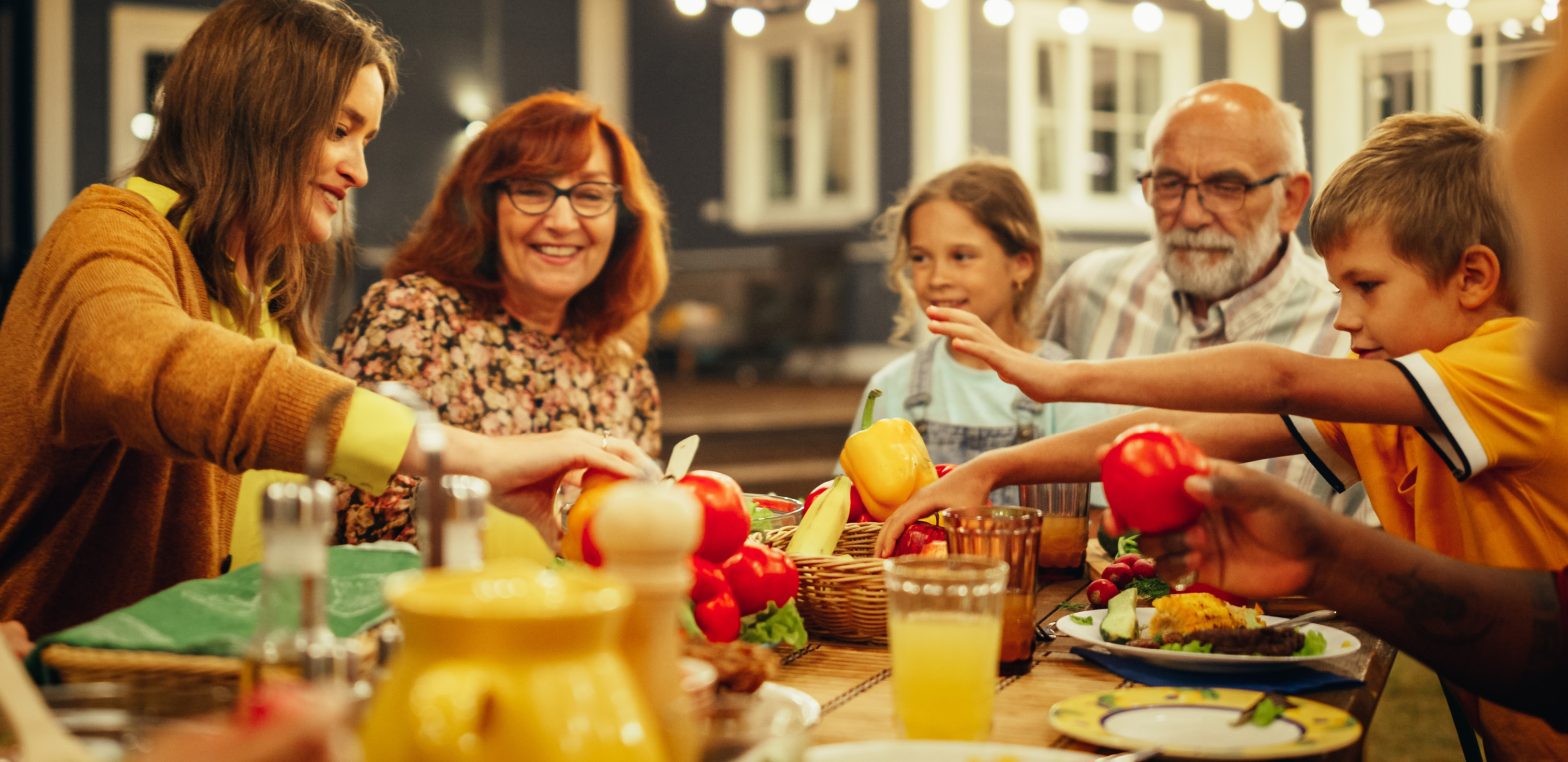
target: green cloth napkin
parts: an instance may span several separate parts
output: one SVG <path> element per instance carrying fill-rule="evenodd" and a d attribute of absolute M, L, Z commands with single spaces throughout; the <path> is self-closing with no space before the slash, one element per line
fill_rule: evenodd
<path fill-rule="evenodd" d="M 235 657 L 241 657 L 256 624 L 261 572 L 260 564 L 252 564 L 218 577 L 184 582 L 86 623 L 43 637 L 28 659 L 28 665 L 38 682 L 54 682 L 38 656 L 44 647 L 57 643 L 80 647 Z M 420 556 L 408 544 L 384 543 L 378 546 L 333 546 L 328 549 L 328 595 L 326 605 L 330 630 L 339 637 L 354 635 L 387 617 L 389 609 L 382 597 L 382 584 L 389 574 L 421 566 Z"/>

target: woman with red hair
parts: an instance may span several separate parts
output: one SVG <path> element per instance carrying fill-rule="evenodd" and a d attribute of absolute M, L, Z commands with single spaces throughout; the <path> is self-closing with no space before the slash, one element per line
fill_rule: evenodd
<path fill-rule="evenodd" d="M 365 386 L 392 379 L 410 385 L 451 425 L 489 434 L 543 432 L 576 427 L 630 440 L 655 457 L 660 449 L 660 401 L 654 377 L 644 358 L 650 313 L 667 287 L 667 222 L 663 199 L 631 141 L 592 104 L 571 93 L 548 92 L 525 99 L 502 112 L 466 147 L 407 240 L 397 250 L 382 280 L 372 286 L 332 347 L 341 371 Z M 377 497 L 353 489 L 339 514 L 340 542 L 416 539 L 409 513 L 410 479 Z M 557 516 L 530 517 L 548 542 L 560 536 Z"/>

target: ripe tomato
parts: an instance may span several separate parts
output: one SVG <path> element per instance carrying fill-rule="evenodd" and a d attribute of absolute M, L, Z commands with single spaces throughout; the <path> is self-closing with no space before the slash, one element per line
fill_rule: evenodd
<path fill-rule="evenodd" d="M 569 560 L 580 561 L 594 567 L 602 566 L 602 556 L 591 534 L 591 522 L 609 488 L 625 478 L 617 474 L 597 468 L 589 468 L 582 478 L 582 491 L 568 512 L 565 532 L 561 546 L 561 555 Z"/>
<path fill-rule="evenodd" d="M 1195 522 L 1203 507 L 1186 493 L 1184 483 L 1189 476 L 1209 473 L 1209 464 L 1201 450 L 1173 430 L 1157 425 L 1133 427 L 1118 436 L 1100 462 L 1102 482 L 1110 509 L 1121 528 L 1151 533 L 1163 533 L 1183 528 Z"/>
<path fill-rule="evenodd" d="M 792 559 L 781 551 L 752 542 L 745 542 L 737 553 L 723 563 L 720 570 L 730 586 L 742 616 L 765 610 L 769 601 L 781 607 L 797 595 L 799 584 L 798 571 Z"/>
<path fill-rule="evenodd" d="M 750 520 L 739 485 L 729 476 L 714 471 L 698 470 L 690 472 L 677 483 L 692 493 L 697 499 L 703 510 L 702 537 L 695 554 L 716 564 L 721 564 L 739 549 L 749 532 Z"/>
<path fill-rule="evenodd" d="M 689 560 L 693 571 L 693 582 L 689 597 L 695 602 L 699 603 L 710 599 L 727 592 L 731 592 L 731 587 L 718 565 L 693 555 Z"/>
<path fill-rule="evenodd" d="M 734 596 L 728 592 L 724 592 L 712 598 L 695 604 L 693 614 L 698 627 L 710 642 L 719 643 L 734 641 L 739 635 L 741 627 L 740 616 Z"/>

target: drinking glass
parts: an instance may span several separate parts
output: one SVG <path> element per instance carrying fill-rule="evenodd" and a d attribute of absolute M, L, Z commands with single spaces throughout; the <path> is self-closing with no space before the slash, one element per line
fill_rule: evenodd
<path fill-rule="evenodd" d="M 903 737 L 919 739 L 987 740 L 991 728 L 1002 623 L 1002 606 L 1007 576 L 1007 564 L 999 560 L 974 556 L 955 555 L 944 558 L 898 556 L 885 565 L 889 635 L 896 720 Z"/>
<path fill-rule="evenodd" d="M 1046 483 L 1040 484 L 1020 485 L 1021 505 L 1039 509 L 1043 513 L 1038 550 L 1039 577 L 1046 580 L 1074 579 L 1082 576 L 1085 551 L 1088 539 L 1088 501 L 1090 484 L 1085 483 Z"/>
<path fill-rule="evenodd" d="M 980 556 L 1007 562 L 1009 568 L 1003 607 L 1003 617 L 998 670 L 1000 674 L 1012 676 L 1026 674 L 1032 669 L 1035 638 L 1035 565 L 1042 513 L 1034 508 L 1007 506 L 984 506 L 980 507 L 942 510 L 939 521 L 947 530 L 950 552 Z"/>

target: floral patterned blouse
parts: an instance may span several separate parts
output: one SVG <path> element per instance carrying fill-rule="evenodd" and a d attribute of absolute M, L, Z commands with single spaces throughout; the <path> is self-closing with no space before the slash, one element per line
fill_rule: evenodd
<path fill-rule="evenodd" d="M 373 283 L 331 347 L 341 372 L 366 387 L 387 380 L 403 382 L 430 403 L 444 423 L 488 435 L 508 435 L 580 428 L 630 439 L 655 458 L 660 452 L 660 398 L 653 373 L 644 359 L 607 359 L 581 351 L 567 332 L 553 336 L 528 326 L 499 307 L 491 314 L 478 317 L 462 293 L 427 275 L 417 273 Z M 342 543 L 416 539 L 411 513 L 414 478 L 398 475 L 379 497 L 346 486 L 340 489 L 336 541 Z"/>

